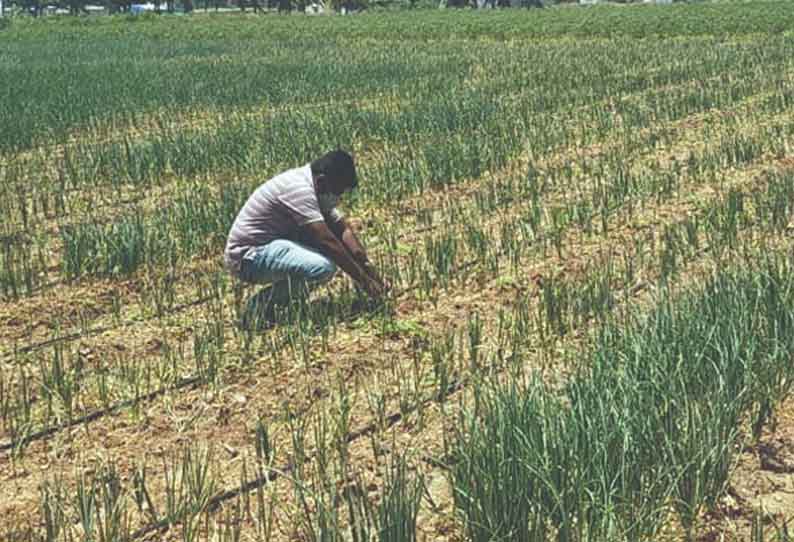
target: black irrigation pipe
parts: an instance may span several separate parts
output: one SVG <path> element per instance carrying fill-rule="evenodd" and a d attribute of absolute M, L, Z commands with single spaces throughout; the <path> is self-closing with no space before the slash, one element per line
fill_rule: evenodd
<path fill-rule="evenodd" d="M 74 333 L 23 346 L 14 350 L 14 354 L 25 354 L 60 343 L 69 342 L 83 338 L 99 335 L 111 331 L 124 328 L 133 324 L 135 322 L 125 322 L 115 326 L 103 326 L 86 330 L 78 333 Z M 215 296 L 206 296 L 194 301 L 173 307 L 169 312 L 176 313 L 192 307 L 203 304 L 213 299 Z M 8 362 L 15 356 L 12 354 L 1 361 Z"/>
<path fill-rule="evenodd" d="M 26 445 L 36 440 L 40 440 L 65 429 L 93 421 L 127 407 L 133 406 L 141 402 L 150 401 L 170 391 L 178 390 L 193 385 L 199 385 L 204 383 L 206 378 L 198 376 L 182 378 L 171 386 L 162 387 L 139 397 L 123 401 L 104 409 L 92 412 L 64 423 L 44 429 L 18 439 L 0 443 L 0 451 L 12 449 L 22 444 Z M 47 341 L 34 346 L 38 347 L 45 346 L 64 340 L 69 340 L 71 336 L 66 336 Z M 184 307 L 205 302 L 212 298 L 205 298 L 184 306 Z M 401 295 L 416 288 L 416 286 L 399 291 L 396 295 Z M 350 315 L 341 321 L 353 320 L 355 315 Z M 107 328 L 103 330 L 95 330 L 99 333 L 113 328 Z M 461 270 L 465 267 L 461 266 Z"/>
<path fill-rule="evenodd" d="M 162 387 L 139 397 L 123 401 L 104 409 L 92 412 L 64 423 L 49 427 L 18 439 L 0 443 L 0 451 L 12 449 L 22 444 L 27 445 L 34 441 L 43 439 L 65 429 L 96 420 L 125 408 L 130 407 L 142 402 L 148 402 L 168 392 L 177 390 L 194 385 L 201 385 L 207 380 L 203 377 L 195 376 L 181 379 L 171 386 Z M 30 349 L 46 346 L 65 340 L 70 340 L 76 337 L 70 335 L 46 341 L 30 347 Z M 412 286 L 397 292 L 395 298 L 417 288 L 419 286 Z M 183 308 L 208 301 L 211 297 L 195 301 L 182 307 Z M 457 271 L 461 271 L 477 262 L 468 262 L 460 267 Z M 93 330 L 98 334 L 116 327 Z M 356 315 L 352 314 L 340 321 L 352 320 Z M 86 334 L 75 334 L 78 338 Z"/>
<path fill-rule="evenodd" d="M 202 383 L 205 379 L 199 376 L 194 376 L 181 379 L 172 386 L 163 387 L 136 398 L 123 401 L 104 409 L 92 412 L 80 417 L 58 425 L 52 426 L 21 438 L 0 444 L 0 451 L 12 449 L 22 444 L 27 445 L 33 441 L 42 439 L 65 429 L 93 421 L 118 411 L 124 408 L 136 405 L 141 402 L 149 401 L 163 395 L 169 391 L 181 389 L 193 385 Z"/>
<path fill-rule="evenodd" d="M 288 463 L 279 469 L 269 468 L 263 475 L 242 484 L 238 487 L 223 492 L 214 496 L 207 502 L 206 510 L 214 510 L 224 502 L 235 498 L 245 493 L 261 488 L 293 471 L 295 466 L 293 463 Z M 465 387 L 467 381 L 462 379 L 451 383 L 443 393 L 414 404 L 411 408 L 396 412 L 387 417 L 385 427 L 390 428 L 400 422 L 405 416 L 419 409 L 420 405 L 424 407 L 434 402 L 439 402 Z M 135 540 L 153 532 L 166 531 L 181 518 L 171 518 L 160 520 L 137 530 L 124 540 L 125 542 Z M 375 432 L 378 428 L 379 424 L 372 422 L 348 434 L 345 439 L 346 443 L 350 444 L 360 438 Z"/>
<path fill-rule="evenodd" d="M 412 456 L 418 458 L 418 460 L 427 464 L 434 468 L 440 469 L 445 471 L 449 471 L 451 469 L 452 465 L 445 463 L 440 460 L 425 453 L 420 452 Z M 394 454 L 393 448 L 387 445 L 380 444 L 379 446 L 381 450 L 387 453 Z"/>

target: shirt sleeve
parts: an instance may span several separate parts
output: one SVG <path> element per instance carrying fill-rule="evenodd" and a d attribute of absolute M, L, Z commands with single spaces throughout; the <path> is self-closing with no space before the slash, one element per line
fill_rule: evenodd
<path fill-rule="evenodd" d="M 325 219 L 320 209 L 319 203 L 316 196 L 311 188 L 302 188 L 278 196 L 277 198 L 280 204 L 286 209 L 288 213 L 295 221 L 298 226 L 302 226 L 311 223 L 324 221 Z"/>
<path fill-rule="evenodd" d="M 324 215 L 326 220 L 331 223 L 336 223 L 342 220 L 343 214 L 337 207 L 333 207 Z"/>

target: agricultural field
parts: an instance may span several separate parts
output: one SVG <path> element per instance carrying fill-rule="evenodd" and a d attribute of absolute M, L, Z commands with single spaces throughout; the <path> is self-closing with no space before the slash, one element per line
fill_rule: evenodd
<path fill-rule="evenodd" d="M 346 17 L 247 15 L 12 21 L 0 31 L 0 541 L 498 541 L 789 540 L 786 522 L 794 513 L 794 421 L 790 396 L 794 375 L 794 13 L 788 0 L 661 6 L 559 8 L 533 11 L 372 13 Z M 222 268 L 223 243 L 237 211 L 259 182 L 340 146 L 355 153 L 361 185 L 343 207 L 393 289 L 386 302 L 374 306 L 343 276 L 259 330 L 238 325 L 253 289 L 234 281 Z"/>

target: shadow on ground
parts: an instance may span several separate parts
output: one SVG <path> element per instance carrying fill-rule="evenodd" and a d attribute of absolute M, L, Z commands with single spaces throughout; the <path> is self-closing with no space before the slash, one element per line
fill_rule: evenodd
<path fill-rule="evenodd" d="M 306 302 L 297 301 L 281 304 L 273 304 L 268 302 L 268 289 L 265 288 L 250 298 L 243 313 L 240 317 L 238 324 L 241 329 L 256 332 L 263 332 L 280 325 L 288 325 L 303 320 L 308 320 L 318 331 L 330 322 L 352 321 L 361 316 L 384 314 L 384 311 L 394 313 L 393 307 L 388 302 L 378 301 L 373 301 L 363 296 L 355 298 L 350 304 L 343 304 L 340 308 L 340 303 L 337 298 L 330 296 L 325 296 Z"/>

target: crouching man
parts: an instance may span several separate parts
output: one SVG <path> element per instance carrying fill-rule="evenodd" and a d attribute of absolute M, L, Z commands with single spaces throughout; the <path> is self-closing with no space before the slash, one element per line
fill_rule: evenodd
<path fill-rule="evenodd" d="M 270 286 L 252 299 L 248 312 L 255 311 L 258 317 L 272 319 L 276 308 L 285 307 L 295 300 L 305 298 L 311 286 L 329 281 L 340 268 L 374 299 L 379 299 L 384 293 L 384 283 L 369 260 L 366 252 L 336 206 L 342 196 L 358 185 L 354 159 L 346 152 L 337 149 L 308 164 L 279 174 L 258 187 L 244 205 L 231 227 L 224 254 L 225 265 L 232 274 L 244 282 Z"/>

